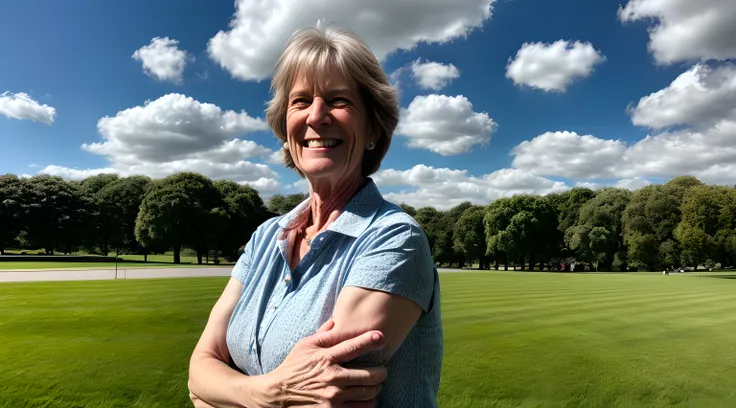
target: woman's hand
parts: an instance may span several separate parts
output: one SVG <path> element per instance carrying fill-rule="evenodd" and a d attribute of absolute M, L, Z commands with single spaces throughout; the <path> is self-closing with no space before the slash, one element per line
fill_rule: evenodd
<path fill-rule="evenodd" d="M 378 331 L 370 331 L 359 335 L 330 331 L 333 323 L 329 320 L 316 334 L 300 340 L 280 366 L 266 376 L 275 384 L 279 394 L 277 398 L 282 407 L 298 406 L 333 407 L 349 407 L 354 408 L 373 407 L 382 384 L 387 374 L 385 366 L 362 368 L 344 368 L 340 364 L 351 361 L 363 354 L 380 349 L 383 345 L 383 334 Z"/>

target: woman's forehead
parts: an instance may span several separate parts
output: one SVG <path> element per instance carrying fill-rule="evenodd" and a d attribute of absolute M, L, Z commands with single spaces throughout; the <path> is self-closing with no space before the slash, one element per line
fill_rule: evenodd
<path fill-rule="evenodd" d="M 322 93 L 338 90 L 348 90 L 354 93 L 355 89 L 354 83 L 343 71 L 333 64 L 329 64 L 325 66 L 302 66 L 296 72 L 291 90 L 291 92 L 313 92 Z"/>

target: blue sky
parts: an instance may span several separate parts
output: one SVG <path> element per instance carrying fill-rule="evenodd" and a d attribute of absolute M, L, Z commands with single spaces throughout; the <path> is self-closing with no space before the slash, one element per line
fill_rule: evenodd
<path fill-rule="evenodd" d="M 0 4 L 0 116 L 0 173 L 33 174 L 48 173 L 76 179 L 100 172 L 137 173 L 158 177 L 180 170 L 199 171 L 213 178 L 227 178 L 255 186 L 264 196 L 305 190 L 297 175 L 271 159 L 281 145 L 262 123 L 268 92 L 268 73 L 287 35 L 322 18 L 355 30 L 375 51 L 400 90 L 402 118 L 391 148 L 375 180 L 391 200 L 445 208 L 465 200 L 480 203 L 519 192 L 542 194 L 581 185 L 595 188 L 607 185 L 635 188 L 690 173 L 709 183 L 734 184 L 736 177 L 736 56 L 736 5 L 728 1 L 706 0 L 695 7 L 676 0 L 562 0 L 554 2 L 543 0 L 397 0 L 389 2 L 294 0 L 215 2 L 192 1 L 50 2 L 28 0 Z"/>

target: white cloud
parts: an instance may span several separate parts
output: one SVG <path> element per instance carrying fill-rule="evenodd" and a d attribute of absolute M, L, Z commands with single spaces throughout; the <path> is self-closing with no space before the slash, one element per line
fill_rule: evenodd
<path fill-rule="evenodd" d="M 426 149 L 445 156 L 469 152 L 473 146 L 488 143 L 492 132 L 497 128 L 497 124 L 485 113 L 478 113 L 473 111 L 473 106 L 467 98 L 461 95 L 453 97 L 435 94 L 426 96 L 417 96 L 406 109 L 402 109 L 399 123 L 396 130 L 397 134 L 408 137 L 408 147 Z"/>
<path fill-rule="evenodd" d="M 531 87 L 547 91 L 565 92 L 568 86 L 572 84 L 576 79 L 588 77 L 593 71 L 596 65 L 605 61 L 605 57 L 590 44 L 578 41 L 574 42 L 560 40 L 551 44 L 537 43 L 524 43 L 513 60 L 509 59 L 506 72 L 506 77 L 512 79 L 516 85 L 527 85 Z"/>
<path fill-rule="evenodd" d="M 178 41 L 167 37 L 154 37 L 149 44 L 142 47 L 134 52 L 132 56 L 133 59 L 142 62 L 144 72 L 151 77 L 157 80 L 177 83 L 181 83 L 183 74 L 187 61 L 194 58 L 187 54 L 187 52 L 178 48 Z"/>
<path fill-rule="evenodd" d="M 580 136 L 572 132 L 545 133 L 530 141 L 525 141 L 511 151 L 517 155 L 511 166 L 544 176 L 577 178 L 582 180 L 669 177 L 687 174 L 693 175 L 706 182 L 731 184 L 736 183 L 736 173 L 728 170 L 736 168 L 736 140 L 733 136 L 736 132 L 736 121 L 724 120 L 713 127 L 702 130 L 685 129 L 648 136 L 633 144 L 628 146 L 617 140 L 605 140 L 590 135 Z"/>
<path fill-rule="evenodd" d="M 545 176 L 571 177 L 588 181 L 599 179 L 631 179 L 618 181 L 625 188 L 641 187 L 648 177 L 665 178 L 688 174 L 695 176 L 708 183 L 731 184 L 736 183 L 736 88 L 736 65 L 727 64 L 712 68 L 699 63 L 674 80 L 668 87 L 642 98 L 636 107 L 630 109 L 633 123 L 661 130 L 629 145 L 618 140 L 604 140 L 591 135 L 581 136 L 571 132 L 546 133 L 519 145 L 511 151 L 515 156 L 512 166 Z M 678 128 L 662 130 L 674 125 L 685 125 Z"/>
<path fill-rule="evenodd" d="M 615 173 L 621 164 L 626 148 L 624 142 L 611 140 L 603 140 L 591 135 L 579 135 L 574 132 L 562 131 L 564 132 L 548 132 L 538 136 L 530 141 L 525 141 L 513 148 L 511 154 L 515 156 L 511 167 L 533 171 L 538 174 L 583 179 L 603 177 L 608 177 Z"/>
<path fill-rule="evenodd" d="M 185 158 L 189 155 L 214 150 L 227 150 L 226 142 L 231 142 L 230 148 L 238 149 L 244 147 L 236 142 L 232 142 L 233 138 L 256 131 L 268 129 L 267 124 L 261 118 L 252 118 L 245 112 L 224 111 L 217 106 L 209 103 L 203 103 L 180 94 L 167 94 L 154 101 L 148 101 L 142 106 L 138 106 L 119 112 L 113 117 L 105 117 L 99 120 L 97 128 L 105 141 L 101 143 L 83 144 L 84 149 L 96 154 L 105 155 L 121 162 L 131 162 L 146 161 L 160 162 Z"/>
<path fill-rule="evenodd" d="M 736 2 L 729 0 L 630 0 L 624 7 L 620 7 L 618 13 L 619 19 L 624 22 L 643 20 L 653 20 L 657 22 L 649 30 L 650 39 L 649 48 L 658 64 L 666 64 L 695 60 L 724 60 L 736 57 Z"/>
<path fill-rule="evenodd" d="M 285 162 L 284 162 L 282 150 L 278 149 L 280 150 L 273 151 L 273 153 L 268 156 L 266 160 L 270 163 L 276 165 L 285 165 Z"/>
<path fill-rule="evenodd" d="M 623 179 L 616 181 L 615 187 L 628 189 L 633 191 L 648 185 L 652 184 L 650 181 L 640 177 L 635 177 L 633 178 Z"/>
<path fill-rule="evenodd" d="M 714 68 L 701 64 L 697 64 L 679 76 L 666 88 L 640 99 L 638 105 L 631 111 L 632 121 L 635 125 L 657 128 L 686 124 L 691 125 L 711 125 L 725 117 L 736 117 L 736 65 L 729 64 Z"/>
<path fill-rule="evenodd" d="M 218 32 L 208 43 L 208 54 L 234 77 L 243 80 L 262 80 L 270 75 L 287 39 L 295 30 L 313 25 L 319 20 L 326 22 L 336 22 L 355 31 L 368 44 L 379 59 L 383 60 L 394 51 L 411 49 L 419 43 L 443 43 L 464 37 L 491 17 L 492 5 L 496 0 L 460 0 L 449 2 L 442 0 L 369 1 L 351 0 L 329 3 L 319 0 L 274 0 L 270 1 L 236 0 L 236 11 L 228 30 Z"/>
<path fill-rule="evenodd" d="M 478 177 L 468 175 L 466 170 L 457 170 L 445 168 L 436 168 L 423 165 L 418 165 L 408 170 L 402 171 L 393 169 L 381 170 L 373 177 L 379 187 L 400 186 L 409 186 L 415 188 L 411 191 L 407 191 L 384 193 L 385 199 L 398 203 L 406 203 L 418 208 L 427 206 L 431 206 L 439 209 L 448 209 L 465 201 L 469 201 L 475 204 L 485 205 L 500 197 L 511 196 L 515 194 L 545 194 L 567 190 L 569 187 L 563 183 L 545 179 L 527 171 L 515 169 L 503 169 Z"/>
<path fill-rule="evenodd" d="M 54 121 L 56 109 L 45 104 L 41 105 L 27 94 L 22 92 L 13 94 L 9 92 L 5 92 L 0 95 L 0 113 L 10 118 L 21 120 L 28 120 L 43 123 L 50 126 Z"/>
<path fill-rule="evenodd" d="M 411 68 L 413 76 L 417 81 L 418 85 L 422 88 L 438 91 L 448 85 L 452 80 L 457 79 L 460 75 L 460 71 L 452 64 L 444 64 L 436 62 L 422 62 L 420 58 L 412 63 Z"/>
<path fill-rule="evenodd" d="M 99 120 L 98 129 L 104 141 L 96 143 L 81 145 L 84 150 L 107 157 L 110 164 L 107 168 L 78 170 L 59 166 L 47 166 L 42 172 L 59 175 L 69 178 L 80 178 L 104 172 L 115 172 L 124 176 L 140 174 L 158 178 L 185 171 L 199 172 L 213 179 L 227 179 L 261 188 L 267 193 L 279 185 L 276 179 L 280 176 L 265 164 L 253 163 L 247 159 L 259 158 L 265 161 L 273 155 L 273 151 L 252 141 L 239 138 L 252 132 L 267 129 L 267 124 L 262 119 L 249 117 L 246 112 L 224 111 L 215 105 L 200 102 L 180 94 L 168 94 L 154 101 L 119 112 L 113 117 L 105 117 Z"/>
<path fill-rule="evenodd" d="M 242 184 L 248 185 L 252 187 L 258 191 L 263 195 L 272 195 L 282 190 L 282 186 L 279 182 L 275 180 L 270 178 L 262 177 L 257 180 L 244 182 Z"/>
<path fill-rule="evenodd" d="M 116 173 L 116 170 L 111 168 L 89 169 L 80 170 L 54 165 L 49 165 L 37 172 L 37 174 L 46 174 L 54 176 L 60 176 L 66 179 L 77 180 L 81 180 L 99 174 L 105 174 Z"/>

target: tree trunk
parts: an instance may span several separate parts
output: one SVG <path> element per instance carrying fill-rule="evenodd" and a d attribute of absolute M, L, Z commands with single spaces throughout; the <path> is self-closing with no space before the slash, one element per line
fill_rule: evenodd
<path fill-rule="evenodd" d="M 0 255 L 5 255 L 5 253 L 3 248 L 0 248 Z"/>
<path fill-rule="evenodd" d="M 497 259 L 495 260 L 494 261 L 494 266 L 495 270 L 499 270 L 499 263 Z"/>
<path fill-rule="evenodd" d="M 504 262 L 504 270 L 507 271 L 508 271 L 508 257 L 506 253 L 504 252 L 503 258 Z"/>
<path fill-rule="evenodd" d="M 176 244 L 173 248 L 174 256 L 174 263 L 176 264 L 180 264 L 181 262 L 180 254 L 181 246 L 177 245 Z"/>
<path fill-rule="evenodd" d="M 525 271 L 525 262 L 523 254 L 519 259 L 520 269 L 521 271 Z"/>
<path fill-rule="evenodd" d="M 148 263 L 147 262 L 147 258 L 148 254 L 146 250 L 144 253 L 144 262 Z"/>
<path fill-rule="evenodd" d="M 202 265 L 202 251 L 198 250 L 197 251 L 197 260 L 198 264 Z"/>
<path fill-rule="evenodd" d="M 534 253 L 530 253 L 529 256 L 529 271 L 533 271 L 535 270 L 535 266 Z"/>

